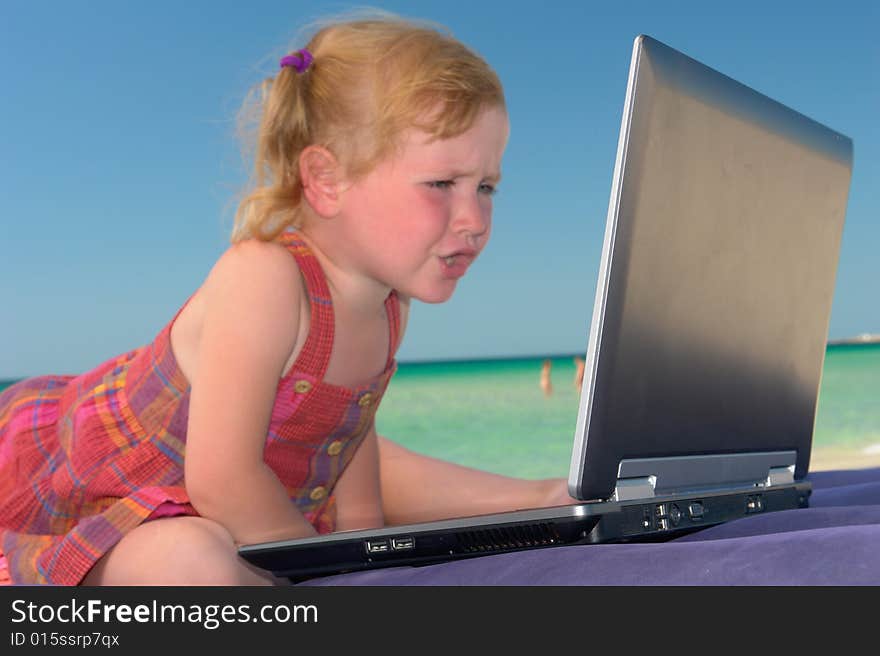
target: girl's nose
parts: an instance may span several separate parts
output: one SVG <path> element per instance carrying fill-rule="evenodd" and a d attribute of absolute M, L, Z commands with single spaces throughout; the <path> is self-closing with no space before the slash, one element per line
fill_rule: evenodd
<path fill-rule="evenodd" d="M 479 195 L 462 201 L 453 220 L 453 230 L 458 233 L 464 233 L 469 242 L 474 246 L 477 240 L 488 232 L 491 222 L 491 208 L 485 207 Z"/>

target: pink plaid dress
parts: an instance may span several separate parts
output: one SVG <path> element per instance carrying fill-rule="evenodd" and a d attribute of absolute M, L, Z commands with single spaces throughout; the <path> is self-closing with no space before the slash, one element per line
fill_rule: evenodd
<path fill-rule="evenodd" d="M 145 521 L 176 515 L 196 515 L 183 484 L 189 387 L 175 360 L 170 344 L 171 321 L 152 343 L 115 358 L 80 376 L 47 376 L 23 380 L 0 393 L 0 582 L 6 577 L 14 583 L 78 584 L 95 562 L 131 530 Z M 284 484 L 291 499 L 320 533 L 332 532 L 335 524 L 334 487 L 371 425 L 377 408 L 397 365 L 393 357 L 399 341 L 399 303 L 393 291 L 385 302 L 390 328 L 389 354 L 384 373 L 353 389 L 323 382 L 333 343 L 334 321 L 330 294 L 318 261 L 296 234 L 290 231 L 278 238 L 296 259 L 306 281 L 310 297 L 311 323 L 308 338 L 290 372 L 279 381 L 263 457 Z"/>

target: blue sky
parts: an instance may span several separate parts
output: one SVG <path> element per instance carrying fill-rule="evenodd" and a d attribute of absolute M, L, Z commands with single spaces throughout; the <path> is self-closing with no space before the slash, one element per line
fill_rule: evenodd
<path fill-rule="evenodd" d="M 274 74 L 278 60 L 304 23 L 352 8 L 342 3 L 267 0 L 229 1 L 80 2 L 4 0 L 0 14 L 0 300 L 0 377 L 80 372 L 115 354 L 150 341 L 198 285 L 227 244 L 235 197 L 247 176 L 236 139 L 234 117 L 247 89 L 265 74 Z M 512 125 L 491 243 L 448 304 L 415 306 L 400 360 L 581 352 L 586 346 L 632 41 L 639 32 L 648 34 L 854 139 L 856 156 L 829 335 L 834 338 L 879 331 L 880 143 L 876 122 L 880 113 L 879 3 L 867 2 L 591 2 L 462 2 L 458 0 L 425 0 L 417 2 L 377 2 L 372 6 L 442 23 L 494 65 L 505 85 Z"/>

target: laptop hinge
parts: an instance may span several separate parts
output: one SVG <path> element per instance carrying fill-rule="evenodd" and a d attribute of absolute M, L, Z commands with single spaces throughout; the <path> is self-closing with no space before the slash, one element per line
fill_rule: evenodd
<path fill-rule="evenodd" d="M 617 481 L 611 500 L 623 501 L 703 490 L 715 490 L 766 487 L 793 484 L 797 455 L 796 451 L 763 452 L 695 455 L 654 458 L 622 459 L 619 464 Z"/>
<path fill-rule="evenodd" d="M 613 501 L 624 501 L 633 499 L 650 498 L 654 497 L 654 491 L 656 483 L 656 476 L 654 476 L 618 479 L 612 498 Z"/>
<path fill-rule="evenodd" d="M 776 485 L 794 484 L 794 476 L 795 468 L 794 464 L 789 466 L 781 467 L 774 467 L 770 468 L 768 476 L 764 485 L 766 487 L 770 487 Z"/>

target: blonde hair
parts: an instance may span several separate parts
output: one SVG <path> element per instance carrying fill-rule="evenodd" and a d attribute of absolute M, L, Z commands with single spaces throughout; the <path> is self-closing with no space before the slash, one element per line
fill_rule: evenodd
<path fill-rule="evenodd" d="M 302 187 L 298 159 L 304 148 L 315 143 L 326 148 L 338 158 L 351 180 L 364 174 L 398 147 L 400 134 L 408 128 L 421 128 L 437 139 L 453 138 L 469 129 L 482 109 L 490 106 L 505 107 L 503 90 L 498 76 L 483 59 L 439 27 L 386 15 L 334 23 L 319 30 L 305 46 L 315 59 L 303 74 L 287 66 L 253 90 L 241 114 L 256 105 L 259 122 L 256 137 L 252 182 L 236 211 L 232 242 L 252 237 L 270 242 L 289 226 L 301 226 Z"/>

